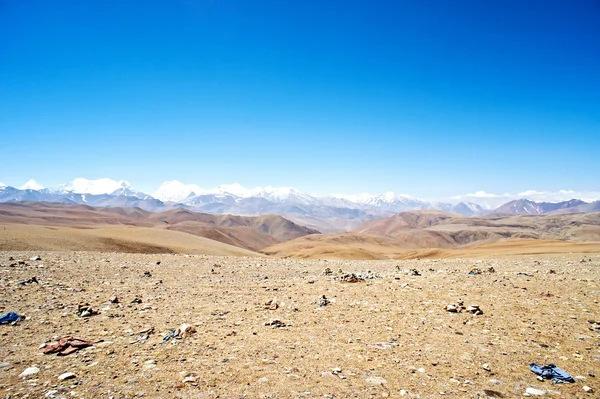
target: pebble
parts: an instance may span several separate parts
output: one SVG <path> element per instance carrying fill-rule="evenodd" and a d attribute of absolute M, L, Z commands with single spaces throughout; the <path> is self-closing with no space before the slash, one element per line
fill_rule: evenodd
<path fill-rule="evenodd" d="M 59 382 L 60 381 L 76 378 L 76 374 L 72 372 L 67 372 L 62 374 L 58 377 Z"/>
<path fill-rule="evenodd" d="M 593 388 L 592 388 L 588 386 L 583 386 L 583 390 L 588 393 L 592 393 L 594 392 Z"/>
<path fill-rule="evenodd" d="M 23 378 L 31 376 L 36 374 L 39 373 L 40 369 L 36 367 L 30 367 L 26 369 L 18 376 L 22 378 Z"/>
<path fill-rule="evenodd" d="M 530 395 L 545 395 L 546 393 L 546 391 L 533 388 L 529 387 L 526 389 L 526 393 Z"/>
<path fill-rule="evenodd" d="M 270 381 L 265 377 L 263 377 L 259 379 L 258 382 L 259 383 L 267 383 Z"/>
<path fill-rule="evenodd" d="M 387 379 L 386 381 L 383 377 L 367 377 L 366 380 L 367 383 L 373 385 L 382 385 L 387 383 Z"/>

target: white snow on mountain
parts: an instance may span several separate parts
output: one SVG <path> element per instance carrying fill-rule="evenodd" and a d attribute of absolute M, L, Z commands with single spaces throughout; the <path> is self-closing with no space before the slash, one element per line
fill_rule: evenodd
<path fill-rule="evenodd" d="M 252 196 L 252 190 L 247 189 L 238 183 L 234 183 L 232 184 L 228 184 L 220 185 L 216 188 L 212 190 L 206 190 L 201 194 L 223 194 L 236 196 L 241 197 L 248 197 Z"/>
<path fill-rule="evenodd" d="M 55 190 L 56 192 L 63 193 L 92 194 L 92 195 L 111 194 L 120 189 L 131 189 L 131 184 L 125 180 L 117 181 L 107 178 L 102 178 L 94 180 L 90 180 L 83 178 L 77 178 L 66 184 L 59 185 Z"/>
<path fill-rule="evenodd" d="M 154 198 L 167 202 L 167 201 L 180 202 L 191 196 L 203 194 L 206 191 L 194 184 L 185 184 L 175 180 L 163 182 L 161 185 L 153 195 Z"/>
<path fill-rule="evenodd" d="M 0 182 L 0 187 L 6 187 L 7 185 L 2 182 Z"/>
<path fill-rule="evenodd" d="M 393 192 L 389 191 L 382 194 L 373 195 L 365 193 L 356 195 L 344 196 L 340 196 L 338 197 L 357 203 L 366 205 L 375 206 L 401 204 L 410 204 L 423 202 L 405 194 L 397 194 Z"/>
<path fill-rule="evenodd" d="M 33 190 L 40 190 L 44 188 L 44 187 L 33 179 L 30 179 L 30 180 L 20 187 L 19 189 L 24 190 L 30 189 Z"/>
<path fill-rule="evenodd" d="M 284 202 L 288 201 L 294 203 L 309 205 L 316 204 L 320 202 L 318 198 L 305 193 L 291 187 L 276 187 L 269 186 L 262 188 L 258 187 L 252 190 L 252 197 L 264 198 L 273 202 Z"/>

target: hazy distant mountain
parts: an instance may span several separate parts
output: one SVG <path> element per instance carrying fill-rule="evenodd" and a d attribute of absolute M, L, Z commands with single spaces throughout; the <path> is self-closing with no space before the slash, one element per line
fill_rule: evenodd
<path fill-rule="evenodd" d="M 479 205 L 474 203 L 468 203 L 460 202 L 459 204 L 453 205 L 449 211 L 466 216 L 470 216 L 481 215 L 490 212 Z"/>
<path fill-rule="evenodd" d="M 539 203 L 524 199 L 509 202 L 492 211 L 486 209 L 479 204 L 462 202 L 457 204 L 422 200 L 410 196 L 388 192 L 376 195 L 366 194 L 351 196 L 315 196 L 290 187 L 274 187 L 270 186 L 247 189 L 237 183 L 221 185 L 213 189 L 203 189 L 197 185 L 182 183 L 176 180 L 164 181 L 152 196 L 136 190 L 125 180 L 117 181 L 107 178 L 92 180 L 78 178 L 54 188 L 32 189 L 19 189 L 0 185 L 0 202 L 23 201 L 40 201 L 108 207 L 127 207 L 134 206 L 152 212 L 181 208 L 212 214 L 227 214 L 247 216 L 279 215 L 295 222 L 323 232 L 345 231 L 373 219 L 389 217 L 402 212 L 420 210 L 437 210 L 468 216 L 475 216 L 487 214 L 536 214 L 600 211 L 600 203 L 589 204 L 580 200 L 573 200 L 556 203 L 544 202 Z M 25 186 L 42 187 L 32 179 Z"/>
<path fill-rule="evenodd" d="M 517 200 L 511 201 L 493 210 L 493 213 L 500 214 L 509 214 L 513 215 L 524 214 L 544 214 L 561 210 L 566 210 L 570 208 L 575 208 L 588 203 L 575 199 L 556 203 L 544 202 L 536 202 L 526 199 Z"/>

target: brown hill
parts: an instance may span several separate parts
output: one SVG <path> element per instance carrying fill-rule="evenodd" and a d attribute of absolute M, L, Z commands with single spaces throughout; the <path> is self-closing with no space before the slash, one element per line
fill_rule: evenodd
<path fill-rule="evenodd" d="M 279 216 L 269 215 L 254 217 L 227 215 L 212 215 L 195 212 L 180 208 L 158 213 L 147 212 L 137 208 L 100 208 L 83 205 L 78 205 L 32 202 L 0 203 L 0 223 L 13 223 L 34 225 L 96 228 L 115 225 L 145 227 L 177 231 L 202 237 L 254 251 L 288 240 L 294 239 L 305 235 L 318 233 L 318 231 L 301 226 Z"/>
<path fill-rule="evenodd" d="M 354 232 L 363 233 L 387 235 L 393 236 L 400 231 L 424 228 L 432 226 L 446 219 L 461 217 L 460 215 L 441 211 L 429 210 L 415 211 L 403 212 L 390 217 L 370 220 L 352 229 Z"/>
<path fill-rule="evenodd" d="M 390 237 L 356 233 L 337 233 L 335 234 L 328 234 L 310 235 L 265 248 L 261 252 L 268 255 L 285 258 L 320 259 L 358 259 L 365 260 L 388 259 L 400 254 L 409 249 L 413 249 L 418 247 Z"/>
<path fill-rule="evenodd" d="M 421 257 L 446 257 L 477 256 L 496 253 L 505 254 L 536 253 L 536 243 L 540 245 L 537 251 L 544 253 L 577 251 L 582 252 L 600 250 L 600 213 L 555 215 L 525 215 L 491 218 L 469 218 L 437 211 L 419 211 L 402 213 L 389 218 L 370 221 L 358 227 L 356 232 L 341 234 L 329 234 L 308 236 L 265 248 L 262 252 L 272 256 L 322 259 L 381 259 L 396 258 L 401 259 Z M 585 245 L 576 242 L 594 242 Z"/>
<path fill-rule="evenodd" d="M 90 228 L 17 224 L 10 224 L 0 223 L 0 250 L 37 251 L 88 251 L 144 253 L 175 253 L 198 254 L 228 256 L 262 256 L 255 252 L 209 239 L 180 232 L 156 228 L 129 226 L 113 226 Z"/>

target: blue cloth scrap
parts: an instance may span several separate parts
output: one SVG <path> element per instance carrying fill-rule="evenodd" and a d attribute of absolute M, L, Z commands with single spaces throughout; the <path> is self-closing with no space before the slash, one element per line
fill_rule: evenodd
<path fill-rule="evenodd" d="M 21 316 L 14 312 L 9 312 L 0 316 L 0 324 L 5 323 L 9 323 L 17 321 L 21 318 Z"/>
<path fill-rule="evenodd" d="M 574 383 L 575 381 L 573 377 L 563 370 L 559 368 L 554 364 L 550 364 L 547 366 L 540 366 L 535 363 L 531 363 L 529 367 L 531 371 L 545 379 L 551 379 L 552 382 L 557 383 L 566 383 L 564 382 Z"/>

